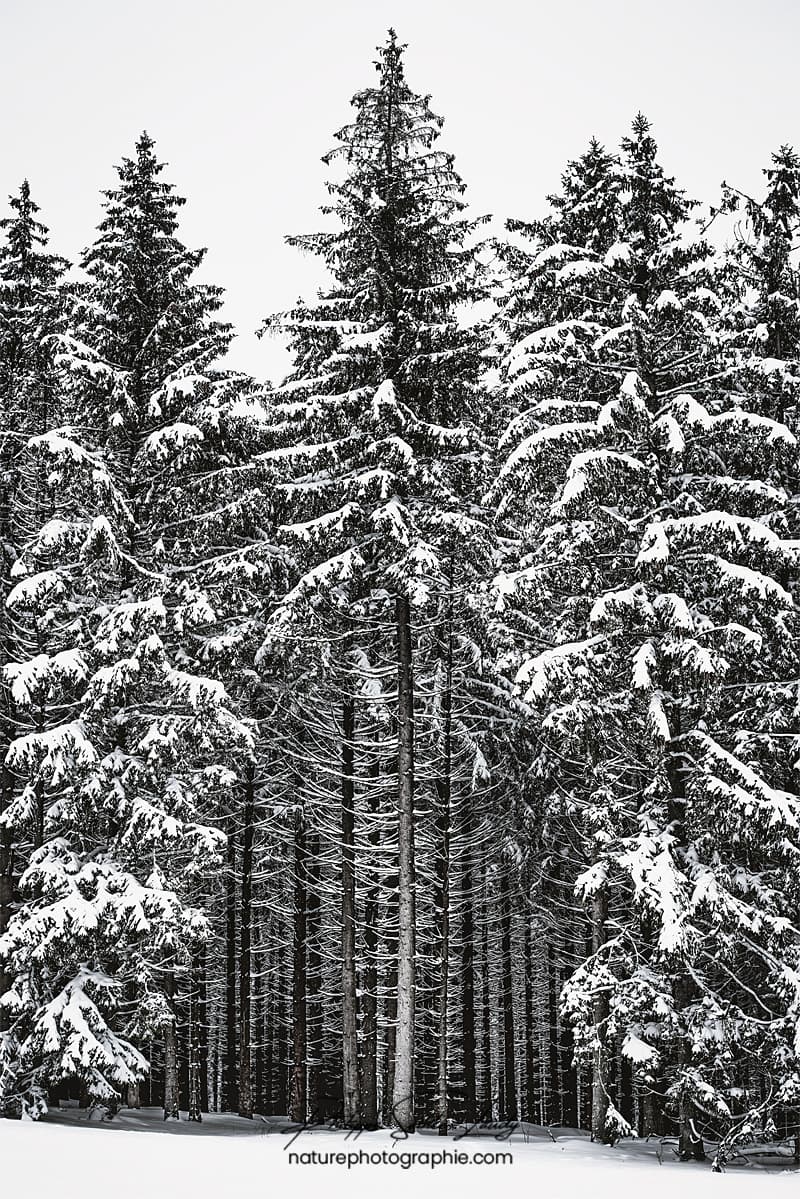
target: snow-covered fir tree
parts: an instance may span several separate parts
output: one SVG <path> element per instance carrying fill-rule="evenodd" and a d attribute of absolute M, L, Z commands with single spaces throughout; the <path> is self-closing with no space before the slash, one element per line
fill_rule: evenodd
<path fill-rule="evenodd" d="M 545 310 L 543 323 L 510 349 L 509 378 L 542 371 L 566 406 L 561 418 L 532 419 L 505 459 L 497 486 L 507 505 L 532 492 L 523 562 L 500 578 L 501 605 L 521 587 L 527 596 L 529 620 L 543 611 L 550 642 L 532 655 L 523 638 L 508 650 L 544 737 L 538 771 L 556 824 L 580 824 L 584 868 L 576 882 L 590 912 L 594 953 L 576 970 L 564 997 L 582 1052 L 594 1058 L 593 1134 L 613 1140 L 626 1125 L 613 1103 L 614 1042 L 637 1067 L 646 1122 L 656 1126 L 665 1112 L 678 1124 L 682 1155 L 702 1154 L 702 1133 L 747 1136 L 793 1097 L 797 1074 L 782 1067 L 795 1050 L 797 1019 L 797 940 L 791 922 L 798 843 L 796 798 L 752 757 L 736 723 L 744 688 L 792 673 L 794 609 L 782 580 L 795 550 L 770 524 L 778 496 L 766 481 L 796 452 L 794 438 L 784 424 L 751 409 L 731 386 L 708 249 L 687 224 L 692 207 L 660 169 L 648 123 L 640 116 L 622 147 L 617 240 L 608 248 L 542 245 L 538 260 L 571 298 L 560 309 L 584 309 L 561 325 Z M 769 1101 L 762 1101 L 757 1078 L 768 1075 Z"/>
<path fill-rule="evenodd" d="M 634 1133 L 675 1139 L 681 1158 L 702 1157 L 713 1143 L 719 1168 L 749 1140 L 800 1138 L 800 809 L 798 797 L 798 460 L 800 159 L 787 145 L 774 154 L 758 198 L 726 185 L 721 216 L 739 212 L 731 246 L 715 256 L 690 202 L 665 173 L 643 116 L 615 153 L 594 140 L 566 168 L 544 216 L 508 222 L 506 243 L 483 244 L 429 101 L 406 83 L 406 51 L 391 30 L 327 162 L 326 232 L 288 239 L 328 271 L 322 292 L 265 322 L 288 343 L 294 365 L 278 387 L 224 367 L 233 330 L 220 320 L 221 290 L 200 282 L 204 256 L 179 240 L 177 197 L 146 133 L 122 164 L 75 284 L 48 245 L 26 183 L 10 201 L 0 261 L 0 1113 L 37 1116 L 58 1101 L 161 1108 L 166 1119 L 213 1110 L 408 1132 L 484 1122 L 576 1126 L 611 1144 Z M 490 317 L 492 248 L 500 270 Z"/>
<path fill-rule="evenodd" d="M 42 837 L 20 881 L 23 899 L 0 943 L 11 986 L 4 1002 L 19 1047 L 12 1093 L 32 1111 L 44 1101 L 44 1089 L 64 1078 L 78 1078 L 90 1096 L 109 1100 L 144 1074 L 147 1063 L 132 1042 L 157 1035 L 165 1041 L 165 1117 L 178 1114 L 174 991 L 194 944 L 205 935 L 206 917 L 188 902 L 194 877 L 219 858 L 222 836 L 206 824 L 220 793 L 233 784 L 236 757 L 250 751 L 250 729 L 232 714 L 222 683 L 196 669 L 197 648 L 215 613 L 192 581 L 192 532 L 178 522 L 183 484 L 214 444 L 223 379 L 214 368 L 231 335 L 213 316 L 220 305 L 219 290 L 192 281 L 203 254 L 186 250 L 176 236 L 179 199 L 162 180 L 150 137 L 142 135 L 133 158 L 122 161 L 117 188 L 107 192 L 98 238 L 83 259 L 88 281 L 80 287 L 57 357 L 64 376 L 63 428 L 45 431 L 28 449 L 48 464 L 48 485 L 59 498 L 58 514 L 37 526 L 19 548 L 8 606 L 47 634 L 47 651 L 9 663 L 4 670 L 17 705 L 33 710 L 46 706 L 59 720 L 15 739 L 6 759 L 20 785 L 5 817 L 13 824 L 26 819 L 35 796 L 43 804 Z"/>
<path fill-rule="evenodd" d="M 0 221 L 5 239 L 0 254 L 0 660 L 6 662 L 27 651 L 35 652 L 43 647 L 36 631 L 9 611 L 6 601 L 13 586 L 12 566 L 23 543 L 43 517 L 52 514 L 58 504 L 34 458 L 27 453 L 28 441 L 43 434 L 59 415 L 60 395 L 53 355 L 54 338 L 59 329 L 64 300 L 63 277 L 67 263 L 47 251 L 48 232 L 37 216 L 39 210 L 32 197 L 27 180 L 10 200 L 11 214 Z M 42 803 L 38 794 L 26 821 L 16 824 L 5 818 L 18 784 L 5 758 L 10 744 L 23 728 L 29 729 L 31 714 L 20 709 L 7 679 L 0 677 L 0 936 L 6 930 L 15 904 L 18 869 L 30 847 L 41 842 Z M 15 1056 L 7 1010 L 0 1004 L 0 1104 L 4 1093 L 2 1062 Z M 11 978 L 0 962 L 0 1000 L 9 988 Z M 31 715 L 34 727 L 48 719 L 42 707 Z"/>
<path fill-rule="evenodd" d="M 736 225 L 736 237 L 728 252 L 724 276 L 730 288 L 727 307 L 732 357 L 737 367 L 736 384 L 744 405 L 785 426 L 796 440 L 800 434 L 800 276 L 796 261 L 797 236 L 800 231 L 800 159 L 791 147 L 785 146 L 772 155 L 771 166 L 764 171 L 767 187 L 763 199 L 757 200 L 726 186 L 724 210 L 744 209 L 745 221 Z M 754 687 L 749 697 L 748 714 L 752 736 L 749 749 L 787 790 L 796 790 L 799 747 L 796 734 L 797 682 L 777 675 L 766 690 Z M 771 488 L 772 508 L 769 526 L 783 538 L 796 542 L 800 531 L 800 489 L 796 451 L 772 462 L 763 484 Z M 797 562 L 784 568 L 779 581 L 798 600 Z"/>
<path fill-rule="evenodd" d="M 268 323 L 289 334 L 297 368 L 276 395 L 276 417 L 284 422 L 285 445 L 274 452 L 275 468 L 284 470 L 282 537 L 297 547 L 304 573 L 274 615 L 267 644 L 283 649 L 313 634 L 321 667 L 334 670 L 344 693 L 338 733 L 341 745 L 345 967 L 345 1120 L 358 1121 L 355 973 L 352 782 L 356 691 L 378 686 L 387 699 L 393 690 L 389 672 L 394 657 L 396 722 L 396 766 L 398 829 L 397 1040 L 390 1111 L 401 1128 L 414 1127 L 415 993 L 415 783 L 420 647 L 424 638 L 429 673 L 436 658 L 452 659 L 452 606 L 482 554 L 487 535 L 476 499 L 482 463 L 478 408 L 482 345 L 479 331 L 465 322 L 459 309 L 484 294 L 471 223 L 463 218 L 462 186 L 449 155 L 436 147 L 441 121 L 405 81 L 402 46 L 392 32 L 377 61 L 378 85 L 355 94 L 355 121 L 337 134 L 337 145 L 324 161 L 342 166 L 343 178 L 329 184 L 337 231 L 290 239 L 302 248 L 320 255 L 334 282 L 318 299 Z"/>

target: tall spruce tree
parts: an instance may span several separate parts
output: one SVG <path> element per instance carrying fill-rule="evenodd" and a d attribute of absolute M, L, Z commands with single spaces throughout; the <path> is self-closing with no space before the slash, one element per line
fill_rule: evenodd
<path fill-rule="evenodd" d="M 192 531 L 173 520 L 181 508 L 181 484 L 215 445 L 222 378 L 213 365 L 228 343 L 230 331 L 215 320 L 220 291 L 191 280 L 203 254 L 186 250 L 176 236 L 179 199 L 160 177 L 151 139 L 145 134 L 119 169 L 119 186 L 107 193 L 99 236 L 82 261 L 88 278 L 76 298 L 70 331 L 62 337 L 59 361 L 64 372 L 68 428 L 47 431 L 32 448 L 49 462 L 49 482 L 60 494 L 60 514 L 37 527 L 16 558 L 10 608 L 52 632 L 49 652 L 13 662 L 5 669 L 18 703 L 33 710 L 45 702 L 58 710 L 58 724 L 15 738 L 7 760 L 23 781 L 21 807 L 34 794 L 43 796 L 43 838 L 20 881 L 26 900 L 11 921 L 0 946 L 12 983 L 8 998 L 19 1047 L 16 1094 L 39 1107 L 47 1088 L 62 1078 L 78 1078 L 91 1097 L 109 1100 L 147 1069 L 132 1041 L 156 1034 L 164 1039 L 164 1118 L 179 1114 L 175 996 L 207 921 L 190 903 L 192 879 L 218 857 L 222 835 L 208 826 L 219 790 L 233 784 L 235 756 L 249 752 L 251 731 L 231 713 L 222 683 L 195 670 L 197 644 L 214 614 L 205 595 L 192 583 Z"/>
<path fill-rule="evenodd" d="M 59 419 L 60 402 L 59 379 L 53 358 L 53 342 L 63 316 L 65 261 L 47 251 L 48 230 L 37 218 L 38 210 L 26 180 L 10 201 L 11 214 L 0 221 L 5 240 L 0 252 L 0 659 L 4 664 L 24 652 L 43 648 L 36 631 L 9 611 L 7 600 L 13 586 L 12 568 L 18 554 L 38 522 L 55 511 L 58 502 L 45 477 L 27 451 L 28 444 Z M 25 816 L 15 817 L 12 809 L 19 784 L 7 760 L 9 745 L 27 724 L 28 714 L 19 709 L 6 675 L 0 675 L 0 937 L 6 930 L 16 901 L 16 875 L 30 848 L 41 841 L 41 799 L 38 795 Z M 10 975 L 0 961 L 0 1106 L 6 1090 L 2 1061 L 14 1059 L 9 1014 L 2 1000 L 10 985 Z M 48 716 L 41 707 L 33 718 L 41 726 Z"/>
<path fill-rule="evenodd" d="M 289 477 L 282 536 L 303 547 L 305 571 L 274 617 L 271 642 L 297 639 L 310 621 L 317 638 L 329 637 L 331 662 L 350 680 L 342 717 L 343 952 L 345 1004 L 345 1073 L 356 1070 L 354 964 L 350 930 L 355 896 L 349 862 L 352 851 L 352 687 L 360 688 L 378 664 L 384 677 L 389 653 L 396 662 L 395 725 L 395 773 L 398 847 L 397 1026 L 391 1107 L 395 1122 L 407 1132 L 414 1128 L 416 990 L 415 781 L 419 700 L 414 691 L 423 629 L 414 626 L 452 597 L 453 558 L 479 560 L 475 545 L 485 537 L 475 506 L 465 499 L 480 469 L 481 445 L 476 426 L 481 343 L 478 333 L 460 318 L 459 309 L 482 295 L 481 272 L 471 243 L 474 226 L 463 218 L 462 186 L 449 155 L 435 147 L 442 122 L 404 80 L 403 48 L 392 31 L 377 60 L 378 84 L 355 95 L 355 121 L 337 134 L 337 145 L 324 161 L 343 164 L 343 178 L 329 184 L 337 231 L 289 240 L 322 258 L 334 281 L 317 302 L 268 322 L 289 334 L 298 365 L 275 399 L 287 428 L 287 445 L 274 455 Z M 345 1118 L 350 1123 L 358 1119 L 345 1079 Z"/>
<path fill-rule="evenodd" d="M 785 426 L 748 409 L 730 385 L 707 246 L 688 234 L 690 206 L 659 166 L 648 124 L 641 116 L 623 145 L 618 239 L 607 251 L 560 249 L 551 282 L 581 300 L 587 278 L 606 288 L 603 303 L 578 316 L 580 333 L 546 323 L 510 351 L 511 374 L 550 367 L 546 355 L 562 357 L 566 394 L 581 395 L 584 410 L 536 427 L 514 445 L 501 472 L 500 491 L 511 500 L 529 489 L 536 495 L 523 569 L 502 577 L 501 593 L 529 587 L 528 620 L 540 609 L 549 612 L 550 643 L 520 663 L 518 678 L 543 725 L 544 745 L 538 768 L 563 819 L 583 821 L 585 866 L 576 883 L 592 912 L 593 952 L 573 975 L 564 998 L 583 1055 L 594 1059 L 593 1133 L 611 1140 L 626 1126 L 612 1100 L 613 1043 L 638 1067 L 644 1111 L 654 1099 L 679 1128 L 681 1156 L 702 1156 L 702 1128 L 745 1136 L 765 1113 L 756 1101 L 739 1110 L 737 1056 L 756 1053 L 769 1072 L 787 1051 L 796 1005 L 796 940 L 789 927 L 797 846 L 797 800 L 758 770 L 734 729 L 738 698 L 745 683 L 766 681 L 790 667 L 793 605 L 780 579 L 793 557 L 791 545 L 770 527 L 775 494 L 761 482 L 792 453 L 793 439 Z M 775 1019 L 766 1022 L 753 994 L 770 995 Z M 759 981 L 754 993 L 740 970 L 748 958 Z"/>

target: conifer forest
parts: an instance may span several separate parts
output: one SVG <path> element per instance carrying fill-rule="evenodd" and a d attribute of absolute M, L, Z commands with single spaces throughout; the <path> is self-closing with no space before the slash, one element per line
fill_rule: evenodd
<path fill-rule="evenodd" d="M 204 254 L 181 241 L 181 197 L 148 131 L 121 152 L 115 182 L 86 216 L 88 248 L 76 264 L 58 256 L 58 212 L 41 213 L 26 181 L 9 197 L 0 226 L 0 1114 L 37 1119 L 62 1103 L 163 1109 L 164 1120 L 200 1121 L 212 1111 L 405 1132 L 517 1121 L 581 1129 L 609 1145 L 632 1135 L 674 1137 L 681 1158 L 724 1161 L 749 1142 L 782 1142 L 800 1149 L 800 154 L 765 144 L 761 191 L 745 195 L 732 175 L 703 209 L 662 167 L 654 127 L 639 113 L 614 145 L 567 147 L 558 191 L 492 231 L 471 210 L 433 100 L 406 81 L 403 44 L 390 30 L 327 153 L 322 232 L 290 232 L 289 245 L 319 261 L 328 281 L 315 297 L 263 317 L 262 335 L 284 339 L 293 365 L 282 383 L 262 381 L 224 363 L 235 330 L 221 319 L 222 289 L 197 280 Z"/>

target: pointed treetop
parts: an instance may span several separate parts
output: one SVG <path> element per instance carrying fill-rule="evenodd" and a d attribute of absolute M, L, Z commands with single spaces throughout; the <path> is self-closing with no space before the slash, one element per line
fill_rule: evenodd
<path fill-rule="evenodd" d="M 632 123 L 632 130 L 636 138 L 641 138 L 645 136 L 651 128 L 651 124 L 647 117 L 640 111 L 638 111 Z"/>
<path fill-rule="evenodd" d="M 633 120 L 631 128 L 631 135 L 623 138 L 621 144 L 623 150 L 628 156 L 631 162 L 645 163 L 652 166 L 655 162 L 658 147 L 655 139 L 652 135 L 652 124 L 643 113 L 638 112 Z M 660 174 L 660 168 L 657 169 Z"/>
<path fill-rule="evenodd" d="M 388 33 L 388 39 L 385 45 L 376 48 L 380 58 L 374 64 L 377 71 L 384 77 L 394 77 L 398 79 L 403 79 L 403 69 L 402 58 L 408 44 L 399 43 L 394 28 L 389 28 Z"/>
<path fill-rule="evenodd" d="M 772 165 L 763 171 L 769 183 L 769 188 L 765 204 L 777 217 L 787 211 L 796 212 L 796 202 L 800 192 L 800 158 L 790 145 L 784 144 L 779 150 L 771 155 Z"/>
<path fill-rule="evenodd" d="M 151 173 L 155 174 L 161 171 L 165 164 L 157 162 L 154 151 L 156 143 L 147 131 L 143 131 L 135 143 L 137 164 L 142 173 Z"/>
<path fill-rule="evenodd" d="M 9 195 L 9 203 L 12 209 L 23 219 L 29 218 L 39 211 L 39 207 L 31 198 L 30 187 L 29 182 L 26 177 L 21 183 L 17 195 Z M 4 227 L 12 223 L 17 218 L 5 218 Z"/>
<path fill-rule="evenodd" d="M 49 229 L 35 217 L 40 208 L 31 197 L 29 182 L 24 178 L 17 194 L 9 196 L 9 205 L 12 211 L 11 215 L 0 218 L 0 227 L 6 235 L 6 246 L 0 250 L 0 276 L 17 278 L 29 274 L 36 274 L 43 280 L 52 281 L 67 268 L 68 264 L 63 258 L 43 252 L 49 240 Z"/>

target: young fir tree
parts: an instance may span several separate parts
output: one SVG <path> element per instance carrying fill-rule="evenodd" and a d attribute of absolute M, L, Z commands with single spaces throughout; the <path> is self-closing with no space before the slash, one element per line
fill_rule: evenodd
<path fill-rule="evenodd" d="M 470 241 L 474 226 L 463 218 L 462 185 L 447 154 L 435 147 L 442 122 L 404 80 L 403 49 L 392 31 L 377 60 L 378 84 L 354 96 L 355 120 L 337 134 L 337 146 L 324 161 L 342 164 L 344 178 L 329 185 L 337 231 L 290 240 L 321 257 L 334 281 L 315 303 L 268 322 L 289 334 L 296 357 L 296 370 L 278 393 L 276 412 L 285 421 L 285 447 L 275 453 L 275 466 L 286 471 L 282 536 L 301 549 L 305 571 L 273 619 L 270 644 L 302 641 L 304 630 L 330 642 L 329 666 L 348 680 L 341 717 L 342 846 L 345 1024 L 345 1119 L 356 1121 L 356 1025 L 352 923 L 354 918 L 353 845 L 354 693 L 379 665 L 384 676 L 392 654 L 396 669 L 395 748 L 385 747 L 385 760 L 395 755 L 398 837 L 397 1027 L 390 1109 L 395 1122 L 406 1131 L 414 1129 L 416 944 L 415 891 L 415 739 L 419 702 L 415 694 L 415 659 L 421 654 L 415 624 L 441 607 L 453 593 L 453 572 L 463 573 L 465 561 L 479 561 L 483 527 L 465 498 L 480 466 L 481 446 L 475 429 L 480 367 L 480 336 L 460 319 L 459 308 L 482 295 L 481 274 Z"/>
<path fill-rule="evenodd" d="M 16 556 L 36 525 L 57 506 L 57 499 L 27 453 L 28 443 L 58 420 L 60 400 L 57 371 L 53 361 L 53 341 L 60 324 L 64 295 L 63 276 L 67 263 L 47 251 L 47 228 L 37 219 L 38 207 L 31 197 L 28 182 L 24 181 L 17 195 L 10 197 L 11 214 L 0 221 L 5 240 L 0 252 L 0 661 L 9 662 L 21 652 L 43 648 L 26 622 L 13 617 L 6 602 L 13 585 L 11 572 Z M 6 759 L 9 745 L 26 724 L 26 714 L 18 708 L 7 679 L 0 675 L 0 937 L 7 928 L 15 901 L 15 876 L 30 847 L 41 843 L 41 796 L 37 796 L 27 819 L 15 825 L 8 814 L 17 790 L 17 781 Z M 8 1012 L 1 1000 L 10 986 L 10 977 L 0 961 L 0 1104 L 6 1091 L 2 1061 L 13 1058 Z M 42 708 L 33 717 L 41 724 L 47 717 Z"/>
<path fill-rule="evenodd" d="M 603 254 L 590 246 L 564 270 L 556 263 L 552 285 L 572 292 L 579 305 L 587 278 L 607 289 L 603 305 L 580 316 L 578 351 L 573 326 L 543 325 L 510 351 L 510 374 L 550 369 L 560 355 L 567 394 L 583 396 L 584 410 L 537 428 L 513 445 L 500 474 L 501 495 L 534 494 L 523 569 L 502 577 L 501 593 L 527 586 L 527 618 L 549 610 L 550 643 L 531 658 L 518 641 L 519 680 L 543 725 L 543 752 L 538 767 L 554 813 L 583 823 L 585 867 L 577 882 L 591 914 L 593 952 L 575 973 L 564 996 L 582 1054 L 593 1059 L 593 1132 L 613 1140 L 625 1126 L 611 1099 L 614 1044 L 638 1067 L 646 1121 L 659 1101 L 679 1127 L 681 1156 L 702 1155 L 702 1128 L 745 1135 L 763 1115 L 747 1086 L 744 1114 L 739 1099 L 745 1062 L 758 1062 L 782 1090 L 794 1084 L 787 1070 L 797 1009 L 797 944 L 789 923 L 798 849 L 797 800 L 758 768 L 734 727 L 742 687 L 790 672 L 793 605 L 780 579 L 792 559 L 791 546 L 770 527 L 776 493 L 761 480 L 784 467 L 794 445 L 787 427 L 746 408 L 725 381 L 730 372 L 714 327 L 719 306 L 704 244 L 687 234 L 691 207 L 660 168 L 647 122 L 640 116 L 623 145 L 619 239 Z"/>
<path fill-rule="evenodd" d="M 41 1107 L 47 1088 L 62 1078 L 78 1078 L 90 1097 L 109 1100 L 143 1074 L 147 1065 L 132 1040 L 156 1034 L 164 1038 L 164 1117 L 179 1114 L 175 995 L 196 943 L 206 934 L 206 918 L 187 902 L 194 879 L 218 856 L 222 837 L 204 822 L 214 811 L 217 793 L 233 784 L 236 755 L 250 751 L 250 730 L 232 714 L 222 683 L 196 670 L 198 648 L 215 613 L 192 579 L 192 530 L 173 521 L 182 508 L 183 484 L 217 445 L 220 393 L 226 382 L 212 365 L 228 345 L 229 331 L 215 320 L 220 291 L 192 281 L 203 253 L 188 251 L 176 237 L 178 197 L 161 181 L 151 139 L 145 134 L 119 169 L 119 186 L 107 193 L 99 237 L 83 259 L 88 281 L 80 290 L 58 360 L 67 377 L 64 415 L 70 425 L 35 438 L 31 451 L 49 462 L 48 483 L 59 493 L 59 516 L 36 527 L 16 558 L 9 607 L 49 634 L 48 651 L 10 663 L 5 670 L 18 705 L 33 710 L 47 704 L 60 718 L 52 727 L 20 736 L 11 745 L 7 761 L 24 784 L 11 819 L 42 795 L 44 836 L 20 881 L 25 901 L 10 922 L 0 948 L 13 983 L 6 999 L 18 1043 L 15 1093 Z"/>

